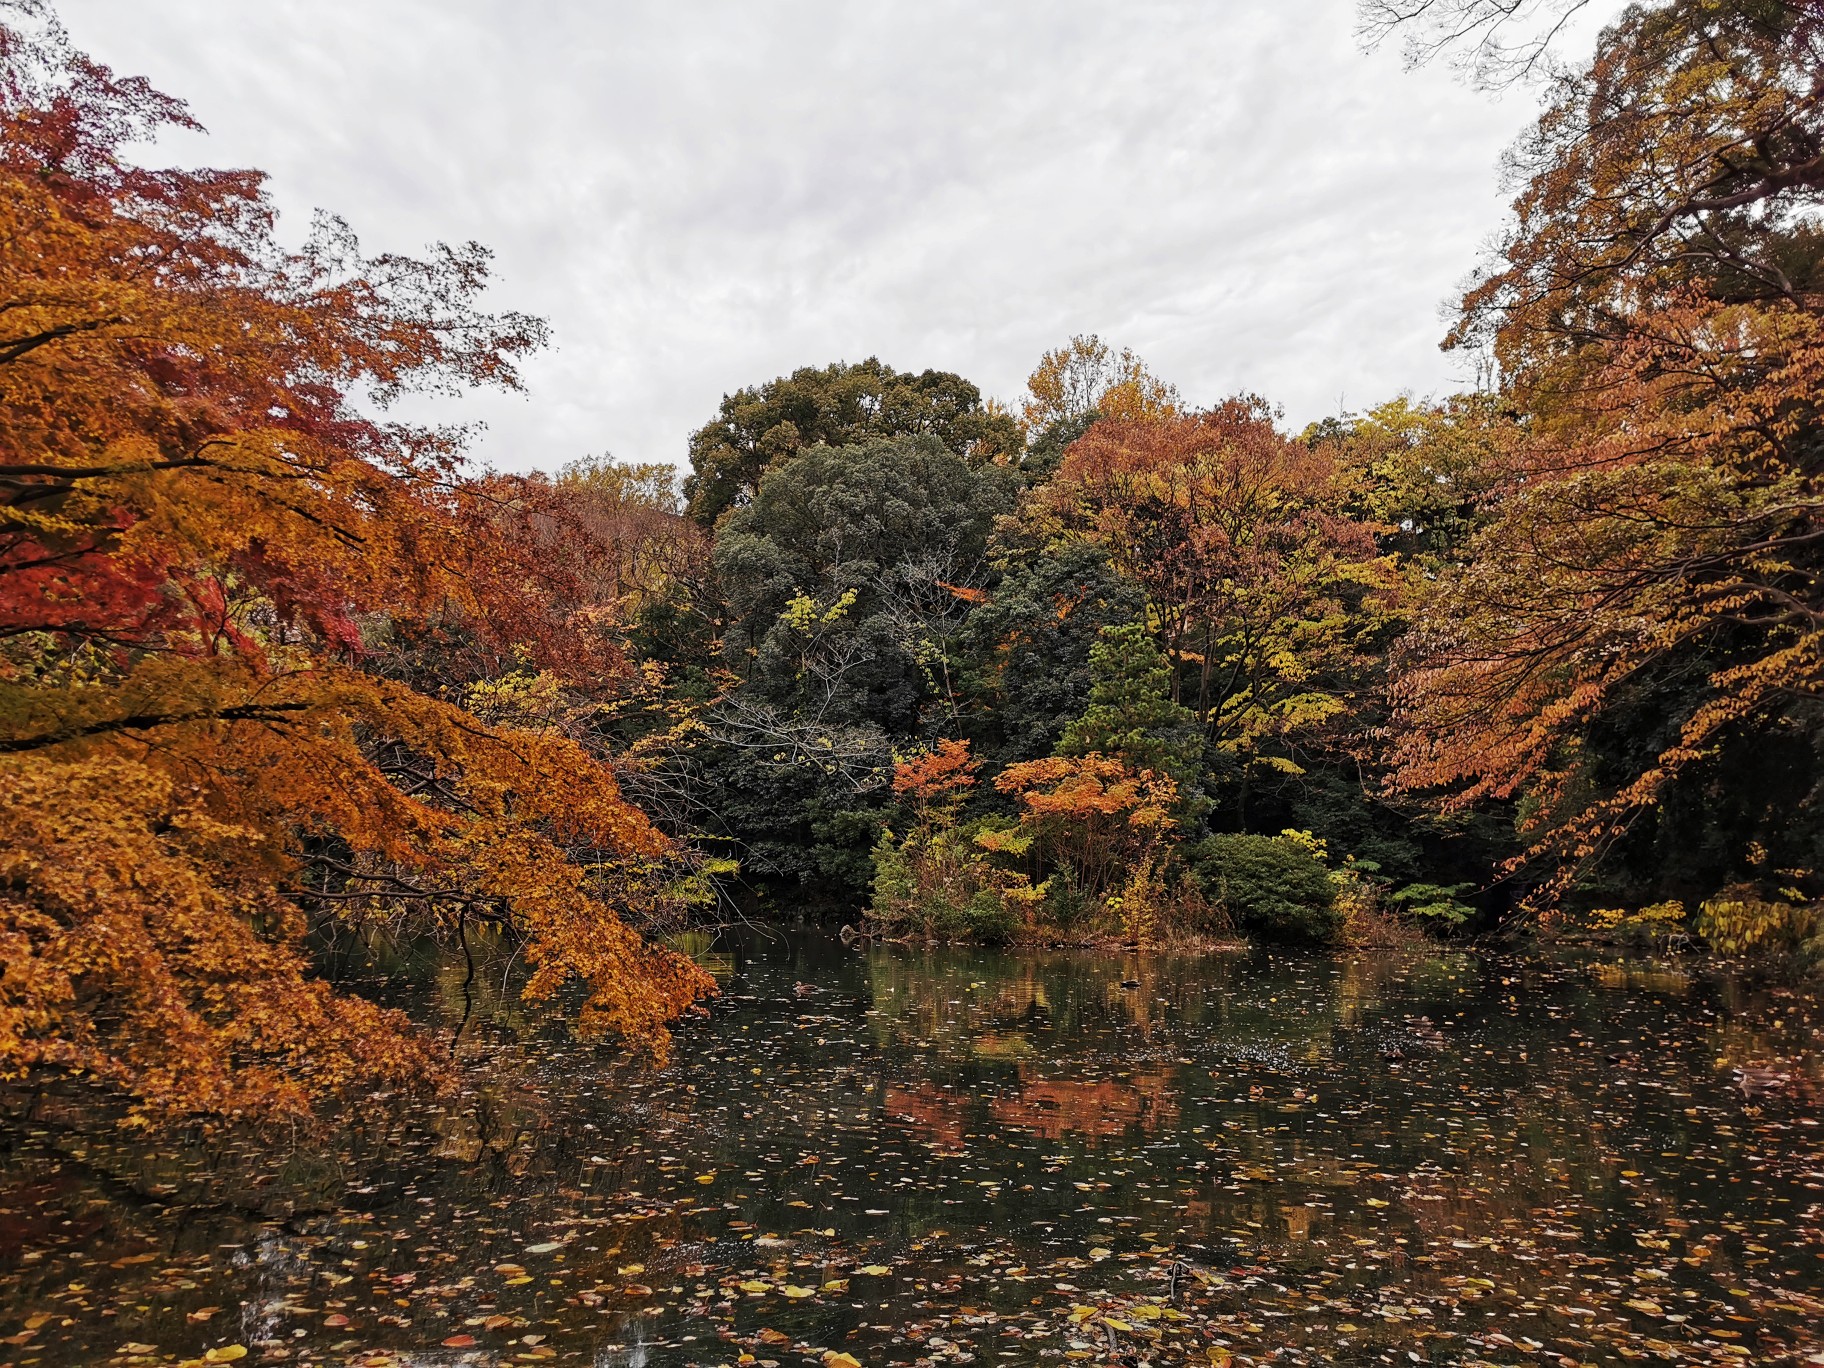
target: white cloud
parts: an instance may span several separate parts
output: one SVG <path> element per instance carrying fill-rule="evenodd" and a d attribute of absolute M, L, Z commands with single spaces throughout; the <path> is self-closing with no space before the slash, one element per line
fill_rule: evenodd
<path fill-rule="evenodd" d="M 999 3 L 703 0 L 592 4 L 529 0 L 64 0 L 63 18 L 79 46 L 188 100 L 212 135 L 159 149 L 183 161 L 260 166 L 294 227 L 317 205 L 345 215 L 371 246 L 413 251 L 432 239 L 479 239 L 497 250 L 496 303 L 550 318 L 557 346 L 526 366 L 527 395 L 464 400 L 459 414 L 487 419 L 481 459 L 522 469 L 606 449 L 625 459 L 675 460 L 724 392 L 803 365 L 876 355 L 896 367 L 954 369 L 1010 400 L 1042 350 L 1081 330 L 1133 347 L 1196 402 L 1253 389 L 1284 405 L 1295 423 L 1399 392 L 1449 389 L 1461 365 L 1438 352 L 1440 309 L 1502 216 L 1496 157 L 1532 113 L 1523 94 L 1495 102 L 1436 70 L 1402 72 L 1396 53 L 1360 54 L 1349 0 L 1196 0 L 1118 5 L 1068 0 Z"/>

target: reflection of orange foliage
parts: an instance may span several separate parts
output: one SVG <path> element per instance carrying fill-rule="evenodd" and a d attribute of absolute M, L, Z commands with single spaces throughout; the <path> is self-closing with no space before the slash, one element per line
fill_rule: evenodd
<path fill-rule="evenodd" d="M 964 1109 L 966 1100 L 927 1081 L 913 1090 L 891 1085 L 886 1089 L 885 1108 L 889 1117 L 908 1124 L 913 1133 L 925 1139 L 947 1147 L 962 1147 L 966 1128 Z"/>
<path fill-rule="evenodd" d="M 994 1099 L 989 1110 L 997 1122 L 1031 1131 L 1046 1139 L 1057 1140 L 1069 1132 L 1100 1137 L 1118 1136 L 1137 1126 L 1149 1133 L 1178 1122 L 1180 1108 L 1172 1095 L 1168 1075 L 1162 1071 L 1135 1074 L 1130 1080 L 1111 1079 L 1098 1082 L 1033 1076 L 1022 1067 L 1020 1089 L 1016 1095 Z"/>

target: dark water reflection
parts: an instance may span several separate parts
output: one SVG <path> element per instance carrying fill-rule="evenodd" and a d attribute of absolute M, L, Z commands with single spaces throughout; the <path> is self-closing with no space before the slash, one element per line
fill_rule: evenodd
<path fill-rule="evenodd" d="M 1515 960 L 1481 955 L 1113 959 L 1072 953 L 847 950 L 821 937 L 780 935 L 739 946 L 712 1017 L 681 1032 L 674 1065 L 654 1074 L 570 1038 L 483 974 L 465 1003 L 461 958 L 409 960 L 418 1007 L 451 1029 L 472 1006 L 459 1048 L 475 1070 L 471 1089 L 439 1109 L 376 1096 L 331 1144 L 214 1152 L 131 1145 L 45 1123 L 14 1134 L 0 1174 L 0 1364 L 172 1363 L 247 1347 L 246 1362 L 397 1364 L 803 1364 L 844 1352 L 863 1364 L 1251 1361 L 1369 1363 L 1824 1362 L 1824 1078 L 1816 998 L 1612 959 Z"/>

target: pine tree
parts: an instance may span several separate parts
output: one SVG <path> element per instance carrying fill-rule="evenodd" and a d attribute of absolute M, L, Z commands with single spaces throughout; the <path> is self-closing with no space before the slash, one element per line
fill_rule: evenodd
<path fill-rule="evenodd" d="M 1102 628 L 1090 654 L 1091 687 L 1089 704 L 1084 713 L 1067 727 L 1056 751 L 1060 756 L 1080 756 L 1094 753 L 1120 760 L 1133 771 L 1148 770 L 1174 779 L 1182 796 L 1192 793 L 1201 767 L 1201 731 L 1194 713 L 1171 699 L 1171 666 L 1143 623 Z"/>

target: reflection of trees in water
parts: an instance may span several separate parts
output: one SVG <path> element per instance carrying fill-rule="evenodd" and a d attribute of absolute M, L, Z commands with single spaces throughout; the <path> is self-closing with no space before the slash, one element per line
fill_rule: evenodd
<path fill-rule="evenodd" d="M 1094 1137 L 1114 1137 L 1136 1130 L 1150 1134 L 1178 1123 L 1180 1111 L 1170 1073 L 1162 1069 L 1135 1073 L 1130 1078 L 1089 1080 L 1045 1075 L 1023 1064 L 1015 1091 L 998 1093 L 990 1102 L 989 1113 L 999 1123 L 1021 1128 L 1047 1139 L 1060 1139 L 1071 1133 Z"/>
<path fill-rule="evenodd" d="M 889 1084 L 884 1090 L 883 1109 L 890 1120 L 904 1125 L 918 1139 L 944 1148 L 961 1148 L 970 1129 L 970 1096 L 929 1082 L 924 1082 L 911 1087 Z"/>
<path fill-rule="evenodd" d="M 920 1139 L 943 1148 L 963 1148 L 968 1137 L 992 1125 L 1015 1128 L 1050 1141 L 1074 1135 L 1090 1138 L 1114 1138 L 1133 1132 L 1152 1134 L 1177 1124 L 1181 1114 L 1171 1073 L 1164 1069 L 1137 1072 L 1128 1077 L 1091 1079 L 1055 1075 L 1023 1062 L 1011 1078 L 998 1079 L 987 1096 L 976 1090 L 924 1082 L 912 1086 L 888 1085 L 882 1102 L 885 1114 Z"/>
<path fill-rule="evenodd" d="M 879 947 L 868 955 L 868 992 L 877 1011 L 872 1029 L 877 1043 L 967 1048 L 981 1035 L 1021 1030 L 1046 1038 L 1047 1052 L 1078 1053 L 1120 1047 L 1114 1032 L 1135 1029 L 1145 1034 L 1166 1026 L 1197 1026 L 1221 1010 L 1222 991 L 1237 969 L 1233 956 L 1115 958 L 1101 954 L 1065 951 L 1025 951 L 1000 955 L 942 947 L 926 948 Z"/>

